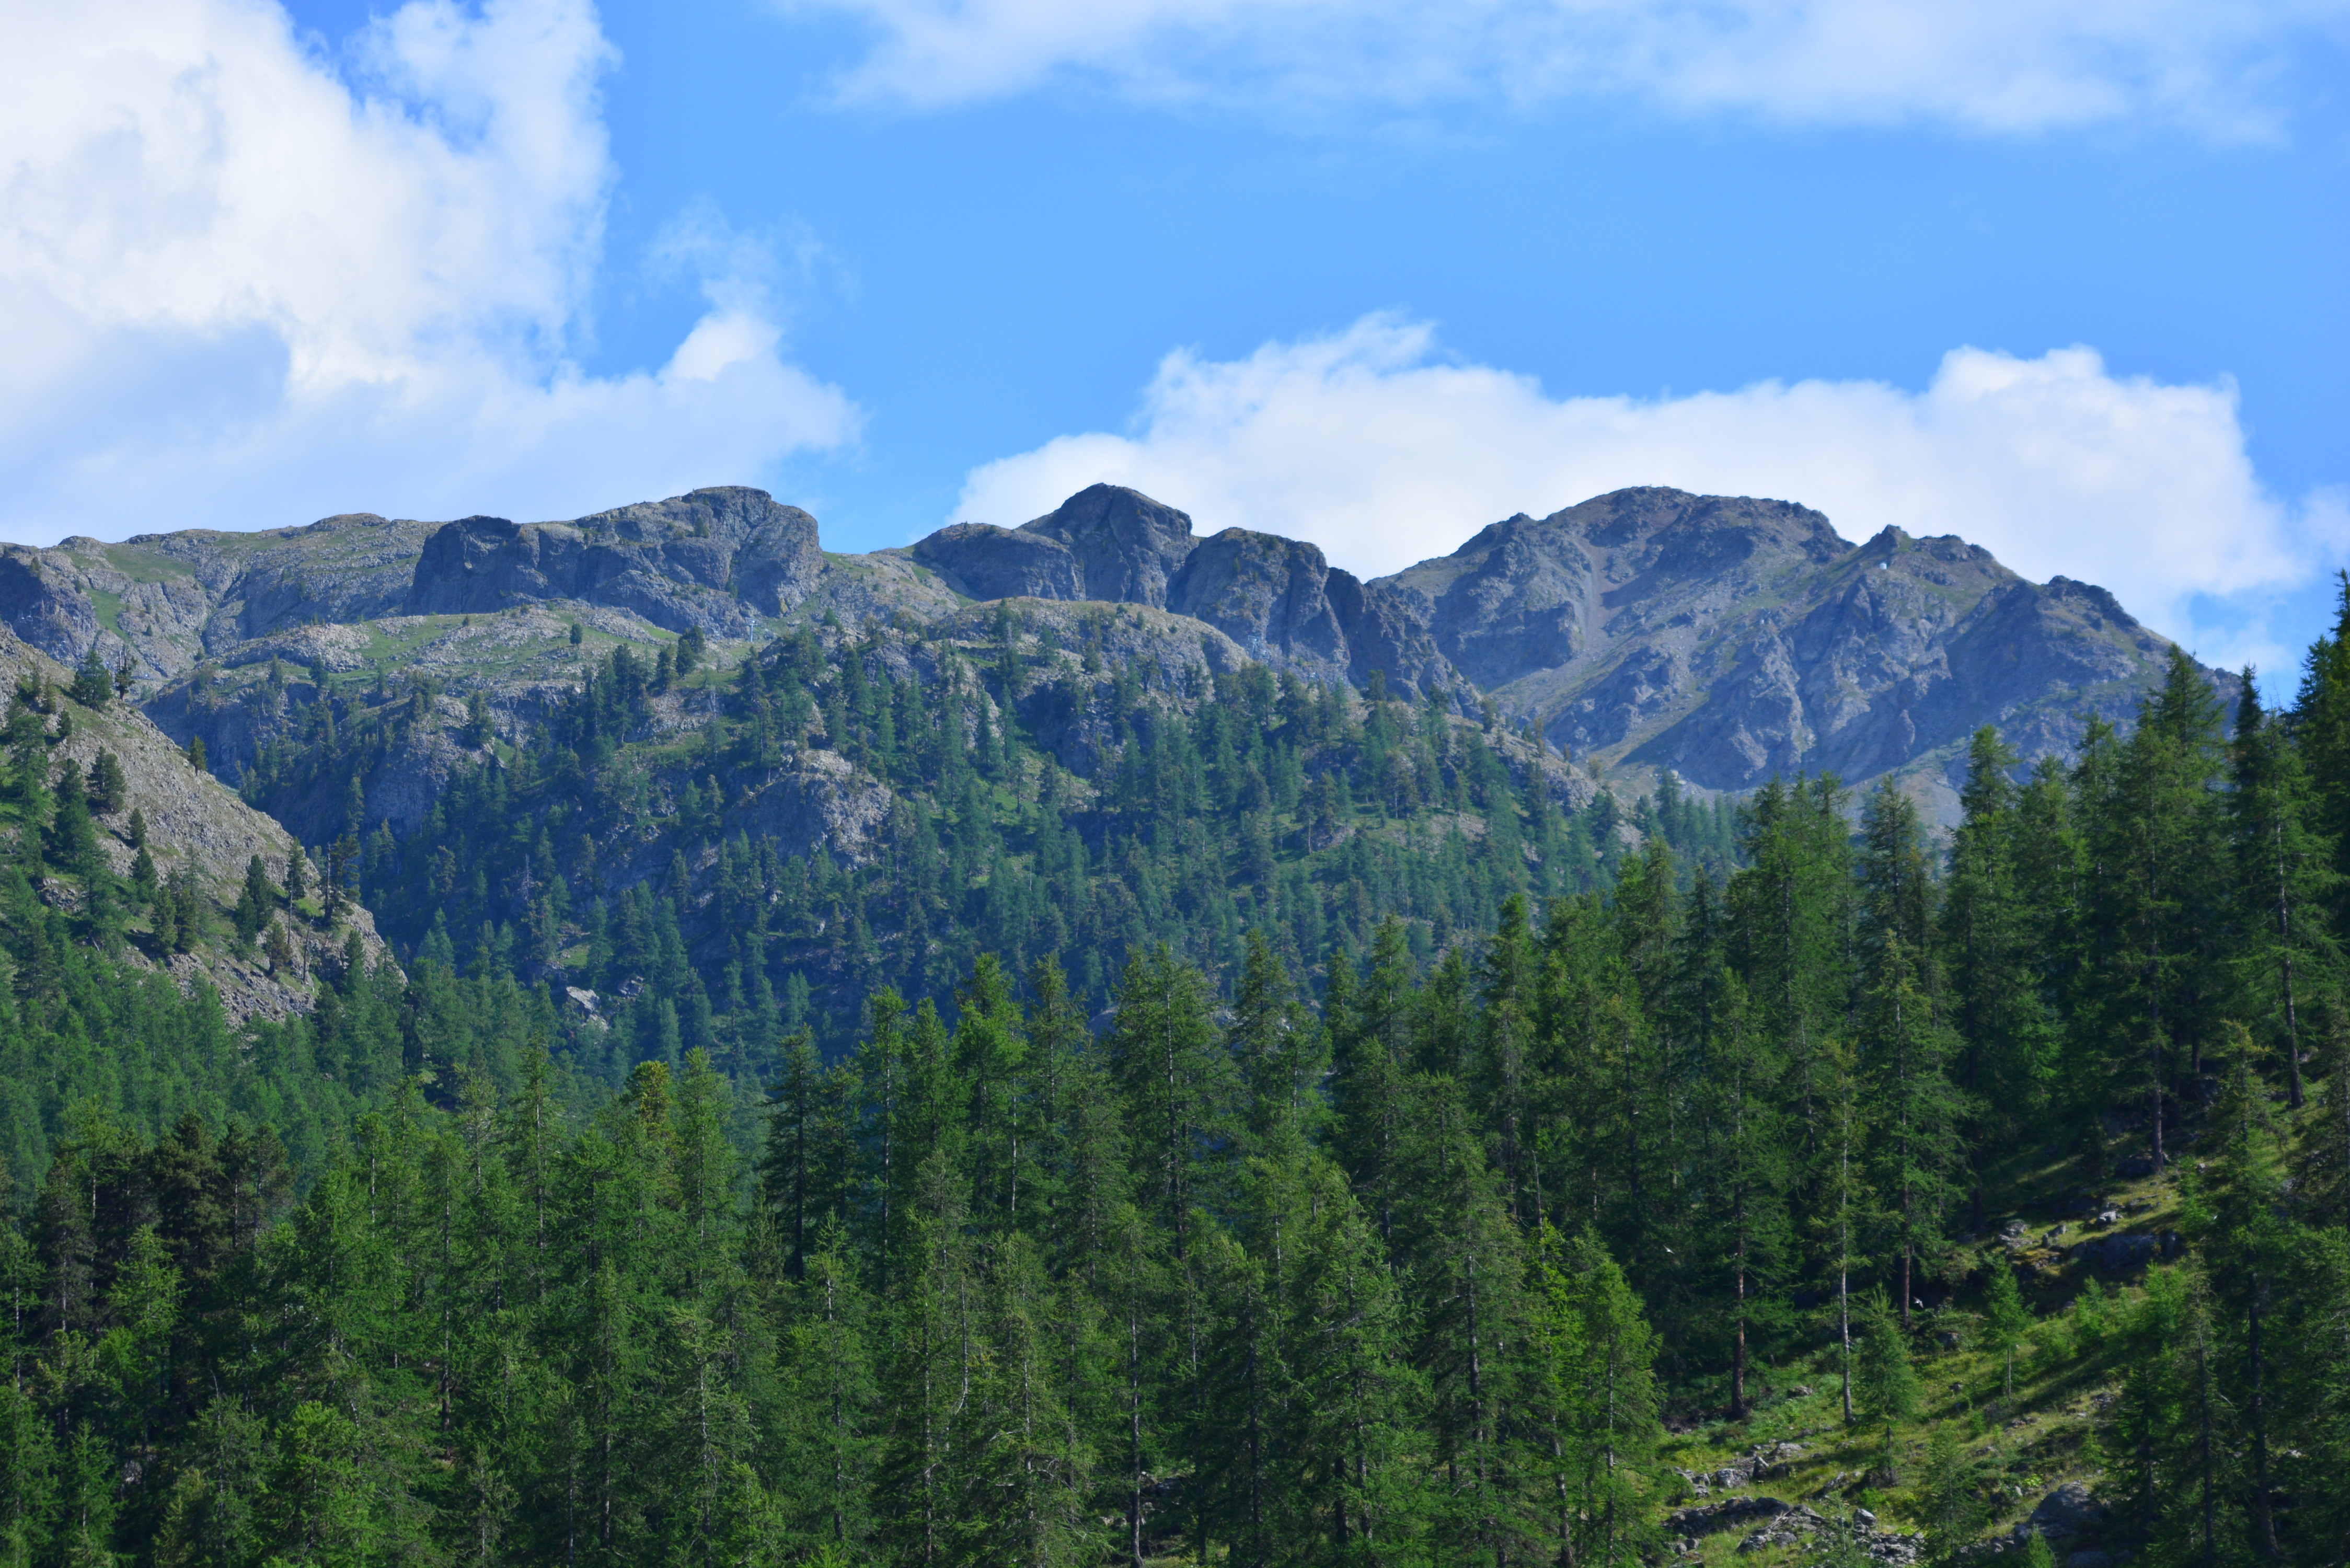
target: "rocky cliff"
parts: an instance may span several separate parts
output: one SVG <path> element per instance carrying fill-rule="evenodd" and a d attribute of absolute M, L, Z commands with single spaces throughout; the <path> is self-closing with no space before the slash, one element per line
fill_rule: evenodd
<path fill-rule="evenodd" d="M 1854 546 L 1819 513 L 1791 503 L 1638 488 L 1491 524 L 1452 553 L 1368 582 L 1331 566 L 1314 545 L 1234 528 L 1201 538 L 1186 514 L 1127 488 L 1097 484 L 1020 528 L 957 524 L 901 550 L 826 555 L 813 517 L 754 490 L 724 486 L 552 524 L 475 516 L 439 524 L 355 514 L 249 535 L 195 531 L 0 551 L 0 621 L 53 659 L 130 659 L 141 701 L 177 741 L 202 733 L 225 777 L 255 756 L 282 713 L 283 665 L 318 675 L 367 669 L 380 691 L 422 679 L 440 702 L 484 695 L 497 732 L 511 735 L 535 719 L 602 639 L 756 639 L 794 620 L 932 624 L 978 601 L 1128 605 L 1186 621 L 1243 656 L 1317 680 L 1367 686 L 1376 671 L 1398 694 L 1473 713 L 1485 702 L 1591 770 L 1625 769 L 1638 781 L 1669 768 L 1702 789 L 1747 790 L 1776 773 L 1833 768 L 1855 784 L 1897 774 L 1947 818 L 1958 752 L 1977 724 L 1998 723 L 2028 758 L 2070 751 L 2092 716 L 2126 722 L 2168 649 L 2101 589 L 2061 578 L 2033 585 L 1959 538 L 1914 539 L 1891 529 Z M 381 803 L 388 817 L 419 814 L 451 760 L 437 749 Z M 590 636 L 585 653 L 567 643 L 575 625 Z"/>
<path fill-rule="evenodd" d="M 1521 515 L 1485 529 L 1451 556 L 1421 563 L 1385 582 L 1409 598 L 1437 648 L 1503 707 L 1580 758 L 1669 770 L 1707 789 L 1748 790 L 1776 774 L 1829 770 L 1854 783 L 1905 774 L 1947 817 L 1964 737 L 1984 722 L 1998 725 L 2026 757 L 2069 753 L 2094 716 L 2126 724 L 2160 670 L 2169 644 L 2134 620 L 2106 591 L 2063 578 L 2035 586 L 1956 536 L 1917 539 L 1889 528 L 1857 547 L 1839 539 L 1823 514 L 1789 504 L 1648 488 L 1615 493 L 1538 520 Z"/>
<path fill-rule="evenodd" d="M 355 932 L 369 967 L 384 961 L 385 950 L 368 910 L 353 906 L 331 927 L 312 906 L 289 909 L 282 919 L 290 945 L 290 961 L 226 940 L 227 910 L 237 901 L 251 857 L 259 855 L 273 879 L 280 878 L 297 842 L 285 827 L 198 767 L 147 716 L 127 702 L 112 701 L 96 711 L 62 696 L 73 672 L 15 636 L 0 633 L 0 691 L 48 691 L 54 716 L 41 719 L 47 769 L 89 771 L 102 751 L 113 756 L 122 774 L 120 803 L 96 815 L 99 851 L 117 877 L 130 877 L 137 855 L 132 824 L 135 812 L 159 878 L 185 871 L 208 911 L 206 937 L 183 952 L 158 943 L 146 919 L 134 916 L 122 951 L 133 965 L 166 970 L 185 992 L 202 984 L 213 987 L 232 1021 L 307 1012 L 320 980 L 340 972 L 346 940 Z M 53 905 L 78 910 L 82 894 L 72 878 L 48 870 L 36 879 L 42 897 Z M 11 859 L 20 859 L 17 826 L 4 845 Z"/>

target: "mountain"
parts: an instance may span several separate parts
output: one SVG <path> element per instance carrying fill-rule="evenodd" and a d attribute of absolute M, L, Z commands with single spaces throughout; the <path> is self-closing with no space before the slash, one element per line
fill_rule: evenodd
<path fill-rule="evenodd" d="M 474 516 L 438 525 L 355 514 L 251 535 L 196 531 L 0 551 L 0 619 L 55 659 L 133 654 L 142 701 L 175 735 L 204 732 L 224 775 L 255 756 L 259 729 L 219 693 L 274 659 L 331 671 L 423 672 L 456 696 L 483 691 L 502 733 L 514 734 L 576 677 L 564 640 L 572 623 L 650 645 L 660 632 L 754 640 L 796 618 L 934 623 L 972 603 L 1011 598 L 1138 605 L 1199 622 L 1274 669 L 1367 690 L 1375 671 L 1396 692 L 1473 712 L 1483 701 L 1590 768 L 1643 786 L 1668 769 L 1700 790 L 1746 791 L 1776 774 L 1833 769 L 1854 785 L 1898 775 L 1939 820 L 1950 820 L 1963 739 L 1981 723 L 1998 724 L 2025 759 L 2070 754 L 2094 718 L 2126 724 L 2168 648 L 2102 589 L 2062 577 L 2034 585 L 1958 537 L 1915 538 L 1892 528 L 1854 546 L 1819 513 L 1791 503 L 1638 488 L 1491 524 L 1452 553 L 1367 582 L 1330 565 L 1315 545 L 1237 528 L 1199 537 L 1187 514 L 1127 488 L 1097 484 L 1018 529 L 959 523 L 903 549 L 853 556 L 823 553 L 815 518 L 754 490 L 724 486 L 552 524 Z M 444 618 L 507 616 L 491 634 Z"/>
<path fill-rule="evenodd" d="M 2350 1258 L 2343 890 L 2350 876 L 2350 593 L 2292 714 L 2262 715 L 2092 587 L 2024 582 L 1959 539 L 1845 541 L 1804 507 L 1641 489 L 1492 525 L 1454 553 L 1368 582 L 1274 535 L 1216 534 L 1136 493 L 1097 486 L 1020 529 L 958 526 L 902 550 L 826 556 L 807 514 L 733 489 L 551 524 L 345 517 L 265 535 L 182 535 L 5 555 L 0 793 L 0 1257 L 16 1378 L 0 1380 L 0 1531 L 24 1561 L 1003 1562 L 1312 1563 L 1695 1559 L 1971 1562 L 2047 1536 L 2075 1563 L 2320 1562 L 2343 1539 Z M 1918 808 L 1984 718 L 2039 754 L 2080 753 L 2011 792 L 1971 778 L 1964 829 L 1939 841 Z"/>
<path fill-rule="evenodd" d="M 271 879 L 279 883 L 299 843 L 285 827 L 197 766 L 138 708 L 116 701 L 96 708 L 67 697 L 74 672 L 14 638 L 0 638 L 0 689 L 8 691 L 9 804 L 0 810 L 0 877 L 20 869 L 43 905 L 104 929 L 99 940 L 132 971 L 166 972 L 183 992 L 211 987 L 232 1023 L 307 1012 L 324 980 L 341 971 L 350 939 L 370 968 L 385 961 L 384 946 L 366 909 L 347 905 L 335 920 L 322 919 L 314 900 L 287 903 L 280 919 L 288 947 L 274 959 L 255 940 L 231 940 L 227 930 L 252 860 L 258 856 Z M 25 776 L 36 763 L 46 775 L 94 774 L 103 753 L 120 779 L 119 799 L 91 803 L 93 836 L 81 866 L 24 820 Z M 184 877 L 192 902 L 179 917 L 182 940 L 172 940 L 133 874 L 142 845 L 153 867 L 156 887 Z M 115 879 L 109 894 L 121 907 L 110 919 L 97 919 L 91 883 L 99 875 Z"/>
<path fill-rule="evenodd" d="M 1538 520 L 1521 515 L 1486 528 L 1456 551 L 1373 584 L 1408 601 L 1436 646 L 1462 675 L 1573 754 L 1669 770 L 1706 789 L 1749 790 L 1776 774 L 1829 770 L 1857 784 L 1887 774 L 1915 775 L 1930 804 L 1951 815 L 1965 738 L 1983 723 L 1997 725 L 2025 759 L 2071 754 L 2093 718 L 2126 725 L 2141 695 L 2159 678 L 2169 643 L 2132 618 L 2106 590 L 2062 577 L 2036 586 L 1954 535 L 1918 539 L 1889 527 L 1857 547 L 1837 537 L 1824 514 L 1794 504 L 1644 488 L 1613 493 Z"/>

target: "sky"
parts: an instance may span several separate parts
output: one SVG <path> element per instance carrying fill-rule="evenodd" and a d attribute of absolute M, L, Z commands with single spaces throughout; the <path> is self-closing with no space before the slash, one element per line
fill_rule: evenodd
<path fill-rule="evenodd" d="M 1305 537 L 1365 576 L 1450 550 L 1488 522 L 1639 483 L 1803 501 L 1856 542 L 1888 525 L 1980 542 L 2025 576 L 2093 580 L 2213 664 L 2256 663 L 2283 695 L 2349 562 L 2350 0 L 94 0 L 72 7 L 0 1 L 0 538 L 282 526 L 339 512 L 557 518 L 712 483 L 754 483 L 816 514 L 832 550 L 898 545 L 956 519 L 1017 524 L 1097 480 L 1134 484 L 1196 518 Z"/>

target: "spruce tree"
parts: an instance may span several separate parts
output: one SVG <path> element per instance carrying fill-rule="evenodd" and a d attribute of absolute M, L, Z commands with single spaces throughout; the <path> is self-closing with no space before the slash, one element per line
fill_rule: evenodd
<path fill-rule="evenodd" d="M 1711 1270 L 1717 1281 L 1712 1316 L 1728 1341 L 1731 1410 L 1735 1418 L 1746 1415 L 1751 1332 L 1773 1316 L 1772 1290 L 1788 1262 L 1789 1136 L 1781 1096 L 1786 1068 L 1784 1057 L 1752 1013 L 1744 987 L 1733 977 L 1725 977 L 1704 1111 L 1711 1135 L 1699 1146 L 1708 1158 L 1699 1181 L 1711 1200 L 1704 1231 Z"/>
<path fill-rule="evenodd" d="M 1960 1043 L 1954 1083 L 1970 1099 L 1970 1185 L 1975 1226 L 1981 1226 L 1985 1175 L 1979 1153 L 2007 1141 L 2046 1105 L 2059 1044 L 2035 969 L 2033 922 L 2024 888 L 2019 793 L 2011 777 L 2018 757 L 1988 725 L 1971 736 L 1960 802 L 1962 818 L 1950 841 L 1949 875 L 1939 917 L 1939 950 L 1947 956 L 1950 1018 Z"/>
<path fill-rule="evenodd" d="M 276 888 L 270 881 L 258 854 L 250 857 L 238 899 L 232 912 L 233 922 L 240 940 L 251 941 L 276 910 L 278 893 Z"/>
<path fill-rule="evenodd" d="M 2214 964 L 2225 900 L 2219 893 L 2220 804 L 2213 787 L 2219 769 L 2220 705 L 2194 662 L 2174 646 L 2163 687 L 2142 704 L 2136 732 L 2113 755 L 2087 745 L 2074 774 L 2098 870 L 2085 899 L 2095 961 L 2087 981 L 2094 1025 L 2100 1033 L 2115 1086 L 2146 1107 L 2152 1157 L 2158 1165 L 2167 1160 L 2166 1119 L 2178 1074 L 2197 1072 L 2220 992 Z"/>
<path fill-rule="evenodd" d="M 112 676 L 93 643 L 82 655 L 68 689 L 68 695 L 77 702 L 94 711 L 103 711 L 114 694 Z"/>
<path fill-rule="evenodd" d="M 2029 1307 L 2023 1303 L 2012 1269 L 2002 1256 L 1991 1255 L 1986 1265 L 1989 1273 L 1983 1316 L 1983 1346 L 2002 1359 L 2002 1398 L 2012 1401 L 2014 1394 L 2014 1360 L 2033 1321 Z"/>
<path fill-rule="evenodd" d="M 1881 1471 L 1892 1484 L 1899 1484 L 1894 1438 L 1898 1427 L 1916 1417 L 1922 1396 L 1904 1331 L 1880 1289 L 1863 1298 L 1861 1312 L 1862 1332 L 1855 1365 L 1857 1413 L 1863 1426 L 1877 1428 L 1881 1439 Z"/>
<path fill-rule="evenodd" d="M 1638 1300 L 1605 1249 L 1588 1231 L 1565 1245 L 1547 1231 L 1541 1271 L 1543 1297 L 1538 1331 L 1552 1438 L 1546 1459 L 1555 1477 L 1555 1560 L 1610 1567 L 1639 1561 L 1654 1532 L 1648 1508 L 1649 1471 L 1662 1432 L 1659 1395 L 1653 1371 L 1655 1345 Z"/>
<path fill-rule="evenodd" d="M 2241 909 L 2234 965 L 2251 1015 L 2273 1031 L 2285 1075 L 2289 1105 L 2297 1111 L 2304 1103 L 2303 1017 L 2311 1001 L 2341 983 L 2342 949 L 2324 914 L 2337 889 L 2334 845 L 2311 828 L 2316 807 L 2301 750 L 2280 724 L 2264 720 L 2251 669 L 2243 672 L 2233 746 L 2228 806 Z"/>
<path fill-rule="evenodd" d="M 2314 643 L 2307 652 L 2293 715 L 2294 733 L 2314 793 L 2314 818 L 2308 826 L 2334 846 L 2335 873 L 2350 879 L 2350 571 L 2337 572 L 2337 613 L 2334 627 Z M 2350 914 L 2340 889 L 2350 888 L 2350 880 L 2335 882 L 2337 919 Z"/>
<path fill-rule="evenodd" d="M 1918 1269 L 1938 1263 L 1945 1245 L 1940 1219 L 1953 1192 L 1952 1174 L 1958 1164 L 1963 1102 L 1947 1077 L 1953 1044 L 1950 1031 L 1936 1019 L 1911 950 L 1899 936 L 1890 936 L 1877 957 L 1859 1023 L 1862 1062 L 1874 1127 L 1870 1162 L 1874 1185 L 1888 1209 L 1898 1272 L 1899 1316 L 1908 1325 Z"/>

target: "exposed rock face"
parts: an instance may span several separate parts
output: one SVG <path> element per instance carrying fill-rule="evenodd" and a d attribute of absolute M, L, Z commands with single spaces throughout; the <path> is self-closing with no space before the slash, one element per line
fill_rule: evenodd
<path fill-rule="evenodd" d="M 1227 529 L 1198 544 L 1173 581 L 1168 607 L 1218 628 L 1255 659 L 1343 680 L 1348 674 L 1349 640 L 1326 590 L 1332 572 L 1317 546 L 1235 528 Z"/>
<path fill-rule="evenodd" d="M 474 517 L 436 524 L 355 514 L 251 535 L 188 531 L 107 545 L 78 537 L 47 551 L 0 547 L 0 621 L 58 660 L 131 653 L 143 698 L 173 733 L 203 733 L 228 776 L 271 723 L 212 693 L 192 707 L 187 679 L 203 659 L 248 670 L 273 657 L 308 668 L 427 672 L 457 695 L 484 691 L 504 734 L 544 711 L 548 680 L 571 680 L 557 645 L 513 662 L 433 617 L 523 617 L 556 645 L 571 622 L 647 644 L 691 627 L 714 639 L 752 639 L 770 618 L 931 623 L 980 601 L 1129 606 L 1225 640 L 1243 655 L 1308 679 L 1368 686 L 1376 671 L 1399 697 L 1440 696 L 1463 713 L 1485 699 L 1561 749 L 1596 765 L 1675 771 L 1699 787 L 1740 791 L 1797 770 L 1834 770 L 1856 786 L 1895 774 L 1941 820 L 1952 820 L 1966 735 L 1993 722 L 2026 759 L 2071 753 L 2092 717 L 2127 724 L 2168 649 L 2101 589 L 2061 577 L 2035 586 L 1959 538 L 1913 539 L 1891 528 L 1853 547 L 1818 513 L 1789 502 L 1701 496 L 1655 487 L 1619 491 L 1540 518 L 1521 514 L 1485 528 L 1453 553 L 1369 582 L 1331 566 L 1315 545 L 1237 528 L 1198 538 L 1186 514 L 1129 489 L 1102 483 L 1016 529 L 962 523 L 900 550 L 825 556 L 814 518 L 756 490 L 723 486 L 554 524 Z"/>
<path fill-rule="evenodd" d="M 1365 685 L 1376 670 L 1404 697 L 1466 687 L 1428 633 L 1424 605 L 1384 584 L 1367 585 L 1329 565 L 1317 545 L 1240 529 L 1228 529 L 1206 540 L 1194 539 L 1189 515 L 1129 489 L 1103 484 L 1083 491 L 1055 512 L 1014 529 L 965 523 L 940 531 L 912 546 L 913 558 L 936 571 L 960 594 L 983 600 L 1012 597 L 1130 603 L 1172 611 L 1212 625 L 1256 659 L 1315 679 Z"/>
<path fill-rule="evenodd" d="M 1074 597 L 1169 608 L 1168 586 L 1194 547 L 1190 516 L 1128 488 L 1097 483 L 1069 498 L 1060 508 L 1023 526 L 1022 531 L 1060 544 L 1076 566 L 1081 592 Z"/>
<path fill-rule="evenodd" d="M 913 559 L 936 572 L 961 595 L 982 601 L 1022 597 L 1066 600 L 1085 598 L 1079 565 L 1064 545 L 1038 535 L 984 524 L 957 524 L 927 537 L 912 547 Z"/>
<path fill-rule="evenodd" d="M 1430 691 L 1471 692 L 1473 689 L 1436 645 L 1410 594 L 1382 579 L 1362 584 L 1347 573 L 1333 571 L 1329 586 L 1332 606 L 1348 638 L 1348 674 L 1355 684 L 1367 686 L 1372 671 L 1383 672 L 1389 685 L 1405 696 L 1417 698 Z"/>
<path fill-rule="evenodd" d="M 54 659 L 71 662 L 96 639 L 98 624 L 88 596 L 42 553 L 13 548 L 0 554 L 0 616 L 19 639 Z"/>
<path fill-rule="evenodd" d="M 2126 722 L 2159 672 L 2168 645 L 2126 615 L 2106 591 L 2061 578 L 2033 586 L 1955 536 L 1918 540 L 1889 528 L 1857 548 L 1843 543 L 1822 514 L 1794 504 L 1643 488 L 1607 494 L 1539 520 L 1520 516 L 1486 529 L 1456 552 L 1375 583 L 1403 595 L 1441 655 L 1515 715 L 1533 719 L 1551 740 L 1578 754 L 1672 769 L 1702 787 L 1749 789 L 1775 774 L 1831 769 L 1854 784 L 1908 769 L 1945 794 L 1968 733 L 1995 722 L 2025 757 L 2071 751 L 2093 716 Z"/>
<path fill-rule="evenodd" d="M 2057 1543 L 2093 1533 L 2103 1522 L 2106 1512 L 2104 1505 L 2096 1501 L 2088 1485 L 2074 1480 L 2060 1485 L 2041 1499 L 2026 1520 L 2013 1526 L 2012 1537 L 2019 1544 L 2036 1532 Z"/>
<path fill-rule="evenodd" d="M 179 747 L 134 706 L 119 701 L 96 712 L 68 701 L 73 733 L 50 750 L 52 768 L 69 762 L 87 771 L 101 749 L 112 753 L 123 770 L 126 797 L 120 810 L 97 816 L 101 848 L 119 875 L 129 875 L 137 854 L 128 836 L 131 811 L 143 814 L 151 854 L 162 876 L 185 868 L 217 909 L 234 904 L 251 857 L 260 855 L 273 878 L 280 877 L 296 843 L 283 826 L 188 762 Z M 345 935 L 356 929 L 369 964 L 385 961 L 386 950 L 366 909 L 356 909 L 333 930 L 297 914 L 284 919 L 295 954 L 291 967 L 276 970 L 264 958 L 208 945 L 188 953 L 165 953 L 135 931 L 124 950 L 133 961 L 169 971 L 185 991 L 201 982 L 213 985 L 230 1019 L 282 1018 L 311 1007 L 317 980 L 338 970 Z M 13 689 L 28 667 L 61 686 L 71 671 L 17 639 L 0 632 L 0 689 Z M 72 890 L 53 883 L 43 888 L 44 897 L 63 898 Z"/>
<path fill-rule="evenodd" d="M 1168 586 L 1194 547 L 1190 516 L 1129 489 L 1098 483 L 1073 496 L 1056 510 L 1013 530 L 983 524 L 959 524 L 929 536 L 913 546 L 914 558 L 941 574 L 958 591 L 980 600 L 1016 597 L 1139 603 L 1159 608 L 1169 607 Z"/>
<path fill-rule="evenodd" d="M 1783 503 L 1697 496 L 1649 487 L 1603 496 L 1537 521 L 1523 514 L 1488 527 L 1449 556 L 1421 563 L 1387 580 L 1424 597 L 1424 620 L 1441 651 L 1482 687 L 1501 688 L 1538 670 L 1565 669 L 1598 653 L 1607 643 L 1698 622 L 1846 551 L 1822 514 Z"/>
<path fill-rule="evenodd" d="M 553 599 L 570 599 L 632 610 L 654 625 L 678 632 L 693 626 L 714 637 L 747 636 L 760 614 L 778 614 L 806 598 L 823 566 L 815 520 L 802 510 L 778 505 L 764 493 L 731 486 L 580 518 L 576 524 L 522 524 L 481 515 L 444 524 L 425 543 L 402 607 L 411 615 L 481 613 Z"/>

